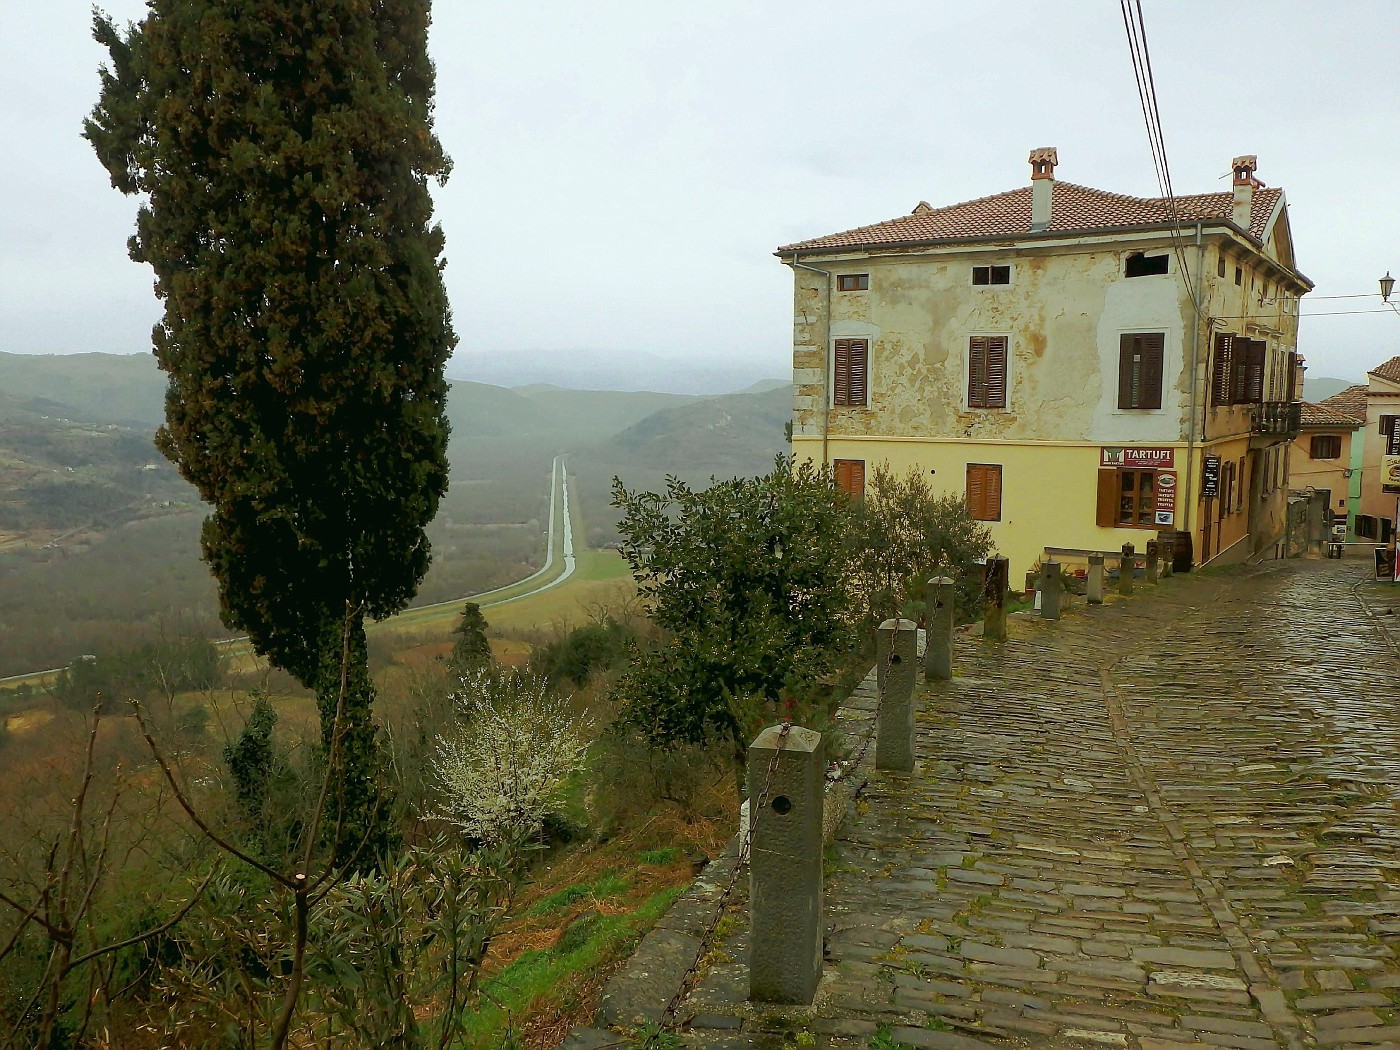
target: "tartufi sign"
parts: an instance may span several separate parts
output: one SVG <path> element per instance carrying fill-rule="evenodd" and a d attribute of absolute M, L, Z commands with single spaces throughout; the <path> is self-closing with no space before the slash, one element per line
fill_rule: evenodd
<path fill-rule="evenodd" d="M 1101 447 L 1101 468 L 1156 469 L 1171 469 L 1174 465 L 1174 448 L 1125 447 Z"/>

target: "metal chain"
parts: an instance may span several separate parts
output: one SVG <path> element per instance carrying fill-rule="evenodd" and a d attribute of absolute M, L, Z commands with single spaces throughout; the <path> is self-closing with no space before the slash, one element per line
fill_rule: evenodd
<path fill-rule="evenodd" d="M 885 690 L 896 649 L 895 639 L 892 639 L 883 669 L 883 676 L 877 672 L 877 697 L 868 728 L 858 749 L 849 760 L 845 768 L 827 783 L 838 784 L 852 776 L 864 760 L 865 755 L 878 732 L 879 720 L 885 696 Z"/>

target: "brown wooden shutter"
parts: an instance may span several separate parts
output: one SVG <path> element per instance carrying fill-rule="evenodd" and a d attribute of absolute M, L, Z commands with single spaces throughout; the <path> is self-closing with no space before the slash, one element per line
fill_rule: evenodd
<path fill-rule="evenodd" d="M 987 356 L 987 340 L 982 337 L 971 337 L 969 344 L 968 404 L 970 408 L 987 408 L 988 377 Z"/>
<path fill-rule="evenodd" d="M 970 518 L 982 521 L 997 521 L 1001 520 L 1002 465 L 973 463 L 966 466 L 966 499 Z"/>
<path fill-rule="evenodd" d="M 862 497 L 864 489 L 865 462 L 861 460 L 838 459 L 833 461 L 833 467 L 836 484 L 844 492 L 854 497 Z"/>
<path fill-rule="evenodd" d="M 1160 409 L 1162 405 L 1164 333 L 1130 333 L 1120 336 L 1120 355 L 1118 408 L 1123 409 Z"/>
<path fill-rule="evenodd" d="M 848 405 L 850 401 L 850 340 L 839 339 L 835 342 L 833 366 L 833 404 L 838 405 Z"/>
<path fill-rule="evenodd" d="M 1212 404 L 1219 406 L 1231 404 L 1231 366 L 1233 353 L 1234 335 L 1227 333 L 1221 333 L 1216 336 L 1214 370 L 1212 382 Z"/>
<path fill-rule="evenodd" d="M 868 403 L 869 344 L 867 340 L 850 340 L 850 405 L 865 407 Z"/>
<path fill-rule="evenodd" d="M 1008 342 L 1006 336 L 971 337 L 969 343 L 968 406 L 972 408 L 1004 409 L 1006 405 L 1007 377 L 1008 362 L 1007 357 Z"/>
<path fill-rule="evenodd" d="M 1002 483 L 1002 467 L 998 465 L 988 465 L 983 467 L 985 472 L 984 493 L 984 504 L 985 514 L 982 520 L 993 521 L 1001 521 Z"/>
<path fill-rule="evenodd" d="M 997 409 L 1006 408 L 1007 376 L 1007 339 L 1003 337 L 989 337 L 987 341 L 986 359 L 987 377 L 986 407 Z M 998 493 L 997 499 L 998 515 L 1000 498 Z"/>
<path fill-rule="evenodd" d="M 970 517 L 975 520 L 983 520 L 983 511 L 985 503 L 985 493 L 984 478 L 979 464 L 968 464 L 966 471 L 966 500 Z"/>
<path fill-rule="evenodd" d="M 1267 356 L 1267 347 L 1265 342 L 1260 340 L 1249 340 L 1244 356 L 1242 374 L 1240 384 L 1240 403 L 1257 404 L 1264 400 L 1264 385 Z"/>
<path fill-rule="evenodd" d="M 1129 409 L 1135 407 L 1135 382 L 1138 370 L 1135 366 L 1134 357 L 1134 342 L 1136 337 L 1130 334 L 1123 334 L 1120 338 L 1118 409 Z"/>
<path fill-rule="evenodd" d="M 1098 470 L 1096 523 L 1098 527 L 1111 528 L 1117 526 L 1119 491 L 1119 470 L 1110 468 Z"/>

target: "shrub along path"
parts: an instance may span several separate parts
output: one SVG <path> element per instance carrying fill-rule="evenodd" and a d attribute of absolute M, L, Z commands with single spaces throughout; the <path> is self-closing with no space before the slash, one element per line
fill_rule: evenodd
<path fill-rule="evenodd" d="M 1400 889 L 1395 880 L 1400 864 L 1400 659 L 1351 590 L 1363 571 L 1356 562 L 1292 561 L 1213 574 L 1178 576 L 1100 609 L 1083 609 L 1056 624 L 1019 621 L 1004 648 L 961 638 L 954 682 L 928 686 L 918 725 L 919 768 L 910 776 L 877 775 L 829 858 L 826 899 L 827 965 L 814 1011 L 745 1006 L 747 935 L 740 920 L 681 1014 L 694 1016 L 683 1045 L 718 1048 L 806 1046 L 973 1049 L 992 1046 L 1137 1048 L 1400 1047 Z"/>

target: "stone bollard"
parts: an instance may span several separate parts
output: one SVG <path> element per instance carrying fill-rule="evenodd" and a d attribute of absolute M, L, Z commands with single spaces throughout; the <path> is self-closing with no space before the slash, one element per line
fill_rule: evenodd
<path fill-rule="evenodd" d="M 1056 620 L 1060 619 L 1063 587 L 1059 562 L 1047 561 L 1042 564 L 1039 584 L 1040 586 L 1041 602 L 1040 614 L 1043 619 Z"/>
<path fill-rule="evenodd" d="M 876 730 L 876 746 L 875 767 L 881 770 L 909 772 L 914 768 L 914 692 L 917 658 L 917 625 L 908 619 L 892 619 L 882 622 L 877 633 L 877 680 L 881 698 L 880 713 Z"/>
<path fill-rule="evenodd" d="M 1136 560 L 1133 543 L 1125 543 L 1122 548 L 1120 563 L 1119 584 L 1119 594 L 1123 596 L 1133 595 Z"/>
<path fill-rule="evenodd" d="M 927 623 L 924 671 L 926 680 L 948 681 L 953 677 L 952 669 L 955 601 L 954 581 L 947 577 L 937 577 L 928 582 L 926 592 Z"/>
<path fill-rule="evenodd" d="M 751 911 L 750 1000 L 783 1004 L 810 1004 L 822 971 L 823 813 L 825 794 L 825 764 L 822 734 L 793 725 L 783 740 L 780 726 L 772 726 L 761 732 L 748 748 L 747 765 L 748 791 L 753 818 L 750 854 Z"/>
<path fill-rule="evenodd" d="M 1175 552 L 1176 546 L 1174 541 L 1161 541 L 1158 546 L 1163 555 L 1161 573 L 1161 578 L 1171 577 L 1174 573 Z"/>
<path fill-rule="evenodd" d="M 1145 578 L 1147 583 L 1156 585 L 1159 578 L 1159 551 L 1158 542 L 1150 539 L 1146 544 L 1146 567 Z"/>
<path fill-rule="evenodd" d="M 1086 582 L 1086 599 L 1089 604 L 1102 604 L 1104 593 L 1104 555 L 1100 553 L 1088 555 L 1088 568 Z"/>
<path fill-rule="evenodd" d="M 1007 641 L 1006 595 L 1009 575 L 1009 561 L 1005 557 L 997 556 L 987 560 L 984 593 L 985 606 L 983 636 L 984 640 Z"/>

